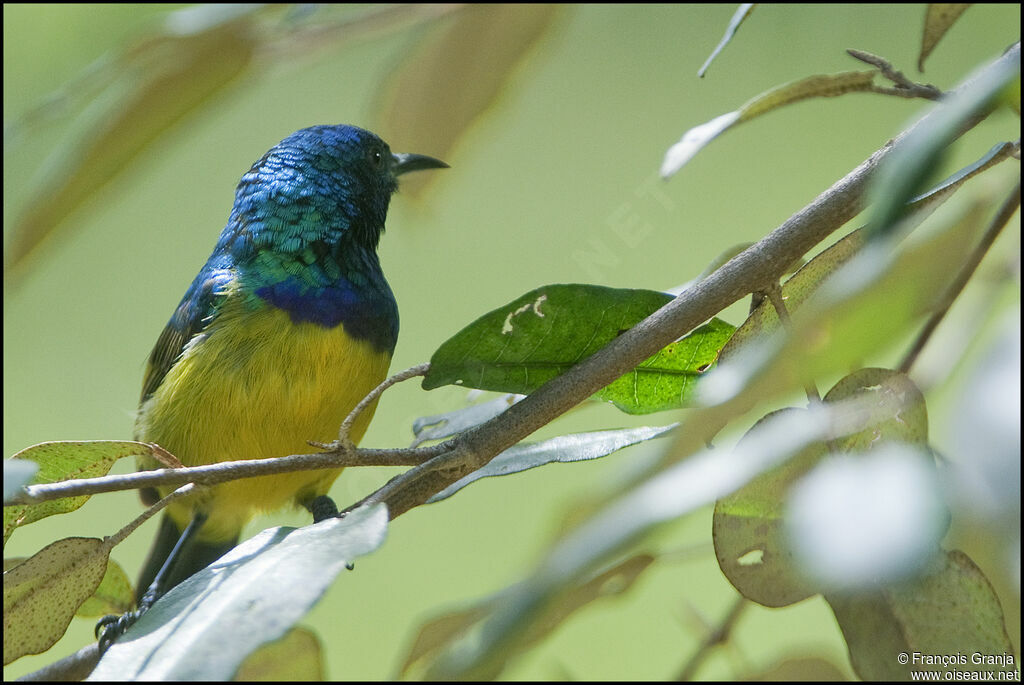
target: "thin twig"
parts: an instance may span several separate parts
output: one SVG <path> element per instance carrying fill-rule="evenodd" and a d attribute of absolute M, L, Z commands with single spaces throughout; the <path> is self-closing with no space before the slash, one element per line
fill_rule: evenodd
<path fill-rule="evenodd" d="M 192 494 L 198 487 L 193 483 L 188 483 L 165 496 L 149 507 L 132 521 L 123 527 L 115 534 L 106 538 L 106 542 L 112 547 L 118 544 L 130 534 L 154 515 L 176 500 Z"/>
<path fill-rule="evenodd" d="M 446 442 L 427 447 L 391 449 L 358 449 L 353 452 L 339 453 L 327 452 L 233 461 L 178 469 L 162 469 L 84 479 L 70 480 L 27 486 L 4 502 L 5 506 L 17 504 L 35 504 L 60 498 L 161 486 L 175 486 L 191 483 L 210 485 L 237 479 L 297 471 L 359 466 L 413 466 L 423 463 L 448 449 Z"/>
<path fill-rule="evenodd" d="M 121 475 L 63 481 L 47 484 L 30 485 L 4 502 L 4 506 L 16 504 L 36 504 L 53 499 L 131 489 L 192 483 L 210 485 L 237 479 L 295 471 L 358 466 L 412 466 L 421 464 L 445 451 L 444 443 L 424 448 L 382 449 L 357 449 L 348 437 L 352 425 L 361 412 L 388 388 L 401 381 L 426 374 L 430 367 L 430 363 L 423 363 L 391 376 L 366 395 L 349 414 L 340 426 L 338 442 L 327 444 L 309 441 L 311 445 L 325 449 L 329 452 L 222 462 L 203 466 L 157 469 Z M 154 444 L 171 462 L 178 462 L 177 458 Z"/>
<path fill-rule="evenodd" d="M 697 651 L 684 666 L 677 677 L 678 681 L 688 681 L 692 680 L 697 671 L 715 647 L 727 643 L 733 629 L 743 611 L 749 603 L 745 597 L 739 596 L 730 609 L 728 613 L 717 627 L 706 635 Z"/>
<path fill-rule="evenodd" d="M 362 399 L 353 409 L 342 423 L 339 429 L 339 434 L 337 442 L 333 444 L 325 444 L 310 442 L 310 444 L 327 449 L 343 449 L 351 451 L 355 447 L 349 436 L 352 426 L 359 415 L 387 389 L 396 384 L 410 378 L 426 375 L 430 368 L 429 362 L 411 367 L 397 374 L 393 375 L 381 383 Z"/>
<path fill-rule="evenodd" d="M 1021 200 L 1021 186 L 1019 182 L 999 209 L 982 238 L 970 255 L 944 296 L 916 339 L 900 365 L 899 370 L 904 373 L 908 373 L 934 332 L 966 285 L 985 256 L 1006 225 L 1019 208 Z"/>
<path fill-rule="evenodd" d="M 896 88 L 889 88 L 878 86 L 872 87 L 872 92 L 910 98 L 922 98 L 936 101 L 942 97 L 942 91 L 930 84 L 919 84 L 908 79 L 901 71 L 897 70 L 885 59 L 864 51 L 848 48 L 847 53 L 856 59 L 876 67 L 883 76 L 895 84 Z"/>
<path fill-rule="evenodd" d="M 782 294 L 782 290 L 777 281 L 772 281 L 770 286 L 764 289 L 764 293 L 768 298 L 772 304 L 779 318 L 781 326 L 787 331 L 791 330 L 792 324 L 790 316 Z M 810 403 L 820 402 L 821 398 L 813 380 L 807 380 L 804 385 L 807 398 Z"/>

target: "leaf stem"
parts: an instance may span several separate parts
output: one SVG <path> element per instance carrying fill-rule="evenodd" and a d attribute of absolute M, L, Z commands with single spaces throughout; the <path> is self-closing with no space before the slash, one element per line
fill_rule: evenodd
<path fill-rule="evenodd" d="M 430 362 L 411 367 L 388 378 L 375 388 L 355 406 L 340 426 L 338 442 L 350 450 L 355 448 L 349 437 L 351 428 L 358 416 L 388 388 L 410 378 L 426 375 L 430 368 Z M 321 445 L 317 443 L 310 443 L 318 446 L 328 448 L 336 446 Z"/>
<path fill-rule="evenodd" d="M 876 86 L 872 88 L 872 92 L 910 98 L 922 98 L 932 100 L 939 100 L 943 94 L 941 90 L 930 84 L 919 84 L 908 79 L 901 71 L 897 70 L 885 59 L 868 52 L 848 48 L 847 53 L 856 59 L 876 67 L 883 76 L 895 84 L 895 88 L 887 88 Z"/>
<path fill-rule="evenodd" d="M 960 272 L 917 337 L 898 368 L 901 372 L 908 373 L 938 326 L 948 312 L 1003 229 L 1019 208 L 1021 200 L 1021 185 L 1019 181 L 993 218 L 987 230 L 964 264 Z"/>
<path fill-rule="evenodd" d="M 727 643 L 730 637 L 731 633 L 743 611 L 749 603 L 745 597 L 739 596 L 733 604 L 728 613 L 717 627 L 708 633 L 698 649 L 685 665 L 676 678 L 680 681 L 691 681 L 700 667 L 714 648 Z"/>
<path fill-rule="evenodd" d="M 772 281 L 771 285 L 763 291 L 765 293 L 775 309 L 783 329 L 789 332 L 792 327 L 792 321 L 782 295 L 782 290 L 777 281 Z M 821 397 L 817 388 L 812 380 L 807 380 L 804 384 L 806 395 L 809 403 L 813 404 L 821 401 Z"/>

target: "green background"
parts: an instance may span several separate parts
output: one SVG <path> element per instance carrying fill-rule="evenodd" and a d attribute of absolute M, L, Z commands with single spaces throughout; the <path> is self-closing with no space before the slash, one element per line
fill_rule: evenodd
<path fill-rule="evenodd" d="M 758 239 L 901 130 L 926 104 L 866 94 L 801 103 L 725 134 L 667 183 L 655 177 L 664 152 L 686 129 L 729 111 L 772 86 L 809 75 L 862 68 L 843 51 L 854 47 L 884 56 L 913 78 L 948 88 L 1018 37 L 1019 5 L 976 7 L 968 11 L 930 58 L 925 77 L 915 71 L 924 6 L 760 6 L 702 80 L 694 75 L 727 26 L 734 6 L 634 6 L 569 6 L 511 74 L 496 103 L 467 130 L 446 160 L 452 165 L 417 197 L 395 195 L 380 250 L 382 263 L 399 303 L 402 325 L 393 371 L 427 360 L 440 343 L 475 317 L 545 283 L 576 282 L 663 290 L 688 281 L 729 245 Z M 423 28 L 382 34 L 269 67 L 167 133 L 123 175 L 67 220 L 21 281 L 4 289 L 4 455 L 45 440 L 129 438 L 145 360 L 157 336 L 226 221 L 238 177 L 273 144 L 298 128 L 321 123 L 353 123 L 377 131 L 398 151 L 433 153 L 430 143 L 378 128 L 374 106 L 380 85 L 421 36 Z M 331 679 L 392 678 L 421 621 L 521 579 L 583 501 L 610 488 L 655 444 L 596 462 L 554 466 L 502 479 L 485 479 L 441 504 L 419 508 L 394 521 L 384 547 L 342 577 L 305 621 L 323 637 Z M 709 509 L 674 525 L 644 548 L 668 551 L 626 596 L 589 605 L 504 673 L 509 678 L 647 679 L 672 677 L 701 642 L 701 622 L 717 623 L 736 596 L 714 563 Z M 154 27 L 173 6 L 4 5 L 4 129 L 94 61 Z M 827 605 L 818 597 L 784 610 L 748 609 L 729 648 L 715 652 L 699 676 L 731 679 L 793 654 L 821 655 L 848 672 L 844 646 Z M 58 536 L 110 534 L 141 510 L 134 493 L 97 496 L 73 515 L 52 518 L 15 535 L 4 555 L 28 555 Z M 466 391 L 449 387 L 427 394 L 410 382 L 385 394 L 364 446 L 406 446 L 414 418 L 462 406 Z M 58 118 L 4 148 L 4 241 L 50 151 L 61 144 L 66 122 Z M 573 412 L 540 435 L 642 423 L 597 404 Z M 46 656 L 23 658 L 3 672 L 10 679 L 71 652 L 91 639 L 92 623 L 76 619 L 64 640 Z M 346 505 L 381 485 L 396 469 L 347 471 L 331 494 Z M 967 135 L 951 163 L 974 160 L 1009 128 L 1006 116 Z M 156 527 L 152 522 L 113 552 L 133 577 Z M 271 525 L 306 523 L 302 513 L 283 512 L 254 521 L 250 533 Z M 941 436 L 942 408 L 929 405 L 933 428 Z M 724 318 L 739 325 L 746 304 L 731 309 Z M 645 418 L 653 425 L 675 420 L 667 415 Z"/>

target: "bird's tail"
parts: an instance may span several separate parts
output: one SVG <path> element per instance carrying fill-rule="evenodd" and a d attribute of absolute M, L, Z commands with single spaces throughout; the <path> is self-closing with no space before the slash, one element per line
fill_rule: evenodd
<path fill-rule="evenodd" d="M 201 541 L 194 536 L 180 552 L 178 558 L 170 572 L 163 587 L 164 592 L 169 590 L 185 579 L 205 568 L 234 547 L 238 541 L 237 536 L 232 539 L 213 543 Z M 160 528 L 149 555 L 143 567 L 136 590 L 136 601 L 141 600 L 183 533 L 166 513 L 161 520 Z"/>

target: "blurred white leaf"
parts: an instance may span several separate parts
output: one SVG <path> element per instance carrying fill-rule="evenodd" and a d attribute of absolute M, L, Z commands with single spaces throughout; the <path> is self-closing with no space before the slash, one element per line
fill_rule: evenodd
<path fill-rule="evenodd" d="M 668 150 L 661 168 L 661 177 L 666 178 L 674 174 L 700 150 L 721 133 L 735 124 L 747 121 L 771 111 L 802 100 L 814 97 L 835 97 L 851 92 L 862 92 L 871 90 L 875 71 L 861 71 L 812 76 L 782 85 L 760 94 L 743 104 L 738 110 L 720 116 L 706 123 L 690 129 L 683 135 L 682 139 Z"/>
<path fill-rule="evenodd" d="M 954 412 L 953 441 L 954 456 L 950 484 L 963 505 L 976 514 L 988 518 L 1011 518 L 1017 521 L 1019 532 L 1021 464 L 1021 344 L 1019 310 L 1013 313 L 1004 324 L 1002 333 L 983 356 L 960 401 L 958 410 Z"/>
<path fill-rule="evenodd" d="M 429 499 L 428 504 L 444 500 L 471 483 L 484 477 L 508 475 L 554 462 L 569 462 L 595 459 L 606 456 L 626 447 L 661 436 L 674 428 L 679 424 L 663 426 L 601 431 L 559 436 L 545 441 L 517 445 L 501 453 L 482 468 L 471 473 Z"/>
<path fill-rule="evenodd" d="M 868 414 L 857 399 L 813 406 L 803 412 L 781 414 L 756 426 L 734 450 L 706 449 L 654 475 L 602 509 L 553 546 L 531 576 L 509 588 L 501 605 L 472 631 L 458 640 L 439 658 L 427 677 L 437 679 L 494 678 L 522 639 L 530 633 L 529 626 L 543 622 L 551 597 L 593 570 L 608 557 L 664 523 L 705 506 L 743 486 L 759 474 L 778 465 L 810 443 L 863 429 Z"/>
<path fill-rule="evenodd" d="M 15 494 L 20 491 L 23 486 L 29 484 L 39 468 L 39 465 L 34 462 L 22 459 L 5 459 L 3 471 L 3 495 L 4 501 Z"/>
<path fill-rule="evenodd" d="M 160 599 L 105 653 L 89 680 L 230 680 L 245 658 L 260 646 L 283 636 L 311 609 L 348 562 L 381 546 L 386 533 L 388 514 L 384 504 L 353 510 L 344 518 L 334 518 L 298 529 L 283 527 L 268 529 L 239 545 L 209 567 L 182 582 Z"/>
<path fill-rule="evenodd" d="M 735 12 L 722 38 L 719 43 L 707 59 L 698 72 L 698 77 L 703 78 L 711 63 L 731 40 L 739 27 L 745 19 L 749 16 L 757 3 L 742 3 Z"/>
<path fill-rule="evenodd" d="M 677 143 L 670 147 L 666 154 L 660 170 L 661 178 L 667 178 L 674 174 L 712 140 L 739 120 L 740 111 L 733 111 L 728 113 L 721 115 L 710 121 L 689 129 Z"/>
<path fill-rule="evenodd" d="M 946 530 L 947 514 L 932 457 L 926 452 L 903 444 L 880 447 L 869 454 L 836 457 L 820 464 L 795 486 L 791 494 L 785 519 L 795 557 L 809 575 L 829 589 L 848 590 L 867 588 L 908 577 L 923 567 L 939 549 L 939 543 Z"/>
<path fill-rule="evenodd" d="M 413 424 L 414 440 L 410 446 L 414 448 L 429 440 L 437 440 L 455 435 L 483 423 L 500 414 L 526 396 L 512 393 L 506 393 L 495 399 L 441 414 L 417 418 Z"/>

